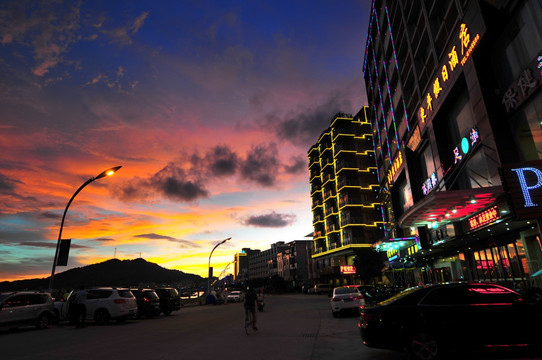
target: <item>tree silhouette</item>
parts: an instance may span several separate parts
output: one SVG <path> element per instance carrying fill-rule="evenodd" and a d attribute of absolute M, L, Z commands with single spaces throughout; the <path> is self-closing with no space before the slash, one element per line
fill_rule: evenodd
<path fill-rule="evenodd" d="M 382 270 L 384 267 L 384 257 L 382 252 L 378 252 L 371 248 L 367 249 L 356 249 L 355 252 L 354 264 L 356 268 L 356 273 L 362 280 L 364 284 L 371 284 L 378 277 L 382 276 Z"/>

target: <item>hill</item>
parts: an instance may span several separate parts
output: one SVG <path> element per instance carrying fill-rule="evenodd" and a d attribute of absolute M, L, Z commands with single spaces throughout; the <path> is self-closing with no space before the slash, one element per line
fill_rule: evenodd
<path fill-rule="evenodd" d="M 157 264 L 149 262 L 141 258 L 133 260 L 126 260 L 112 259 L 99 263 L 78 268 L 71 269 L 61 273 L 55 274 L 54 285 L 54 289 L 64 289 L 77 288 L 82 285 L 86 287 L 97 286 L 118 286 L 126 287 L 131 286 L 135 287 L 142 286 L 168 285 L 180 287 L 190 287 L 199 286 L 203 283 L 205 279 L 197 275 L 184 273 L 183 271 L 167 269 L 162 267 Z M 50 277 L 46 278 L 21 280 L 0 282 L 0 291 L 37 290 L 42 290 L 47 289 L 49 285 Z"/>

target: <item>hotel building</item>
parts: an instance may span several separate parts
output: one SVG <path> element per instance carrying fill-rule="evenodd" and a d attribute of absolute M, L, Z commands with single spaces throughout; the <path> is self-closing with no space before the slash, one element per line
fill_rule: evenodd
<path fill-rule="evenodd" d="M 480 1 L 458 0 L 428 1 L 406 0 L 375 0 L 372 5 L 363 66 L 368 99 L 379 187 L 378 201 L 383 203 L 384 236 L 377 242 L 376 248 L 387 253 L 390 267 L 386 274 L 390 281 L 403 286 L 460 279 L 491 281 L 518 287 L 528 287 L 542 278 L 530 276 L 542 268 L 540 221 L 542 217 L 542 25 L 542 3 L 538 0 L 514 1 Z"/>
<path fill-rule="evenodd" d="M 370 248 L 375 241 L 382 236 L 382 220 L 380 204 L 376 200 L 378 188 L 375 164 L 371 126 L 367 116 L 368 107 L 364 108 L 354 116 L 340 113 L 335 115 L 330 125 L 319 137 L 317 142 L 308 150 L 313 220 L 313 233 L 315 269 L 321 283 L 343 284 L 355 281 L 352 274 L 353 261 L 357 250 Z"/>

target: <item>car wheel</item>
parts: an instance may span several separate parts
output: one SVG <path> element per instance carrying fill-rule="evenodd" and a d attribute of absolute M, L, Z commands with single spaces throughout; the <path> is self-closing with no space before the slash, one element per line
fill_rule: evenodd
<path fill-rule="evenodd" d="M 39 329 L 44 329 L 48 327 L 50 322 L 50 316 L 47 314 L 41 314 L 38 318 L 36 324 L 36 328 Z"/>
<path fill-rule="evenodd" d="M 107 310 L 103 309 L 99 309 L 95 312 L 94 317 L 94 321 L 99 324 L 105 324 L 109 322 L 110 316 Z"/>
<path fill-rule="evenodd" d="M 409 352 L 413 358 L 421 360 L 434 360 L 439 358 L 440 354 L 439 350 L 439 345 L 437 339 L 432 335 L 428 333 L 424 332 L 417 332 L 411 339 L 408 348 Z"/>

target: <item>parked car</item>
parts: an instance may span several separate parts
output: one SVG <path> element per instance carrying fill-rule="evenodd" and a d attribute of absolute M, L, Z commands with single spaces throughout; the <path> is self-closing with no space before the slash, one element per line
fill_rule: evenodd
<path fill-rule="evenodd" d="M 159 298 L 156 292 L 152 289 L 131 289 L 132 294 L 135 296 L 137 304 L 138 309 L 137 316 L 139 317 L 143 316 L 150 317 L 155 316 L 160 314 L 160 303 Z"/>
<path fill-rule="evenodd" d="M 86 307 L 86 319 L 95 321 L 97 323 L 104 324 L 113 319 L 122 322 L 137 315 L 138 309 L 136 299 L 130 290 L 125 288 L 103 287 L 86 289 L 87 294 L 87 298 L 85 303 Z M 60 320 L 69 320 L 69 308 L 75 297 L 77 290 L 73 290 L 67 297 L 67 301 L 59 302 L 55 302 L 55 306 Z"/>
<path fill-rule="evenodd" d="M 363 296 L 356 286 L 348 286 L 344 287 L 338 287 L 334 288 L 330 302 L 331 310 L 334 317 L 336 317 L 340 314 L 347 311 L 354 311 L 358 312 L 360 307 L 365 305 L 365 300 Z"/>
<path fill-rule="evenodd" d="M 520 294 L 502 286 L 483 283 L 448 283 L 436 285 L 422 286 L 408 289 L 376 305 L 361 308 L 359 328 L 363 343 L 369 347 L 393 350 L 407 350 L 413 358 L 429 360 L 435 359 L 448 352 L 461 349 L 478 350 L 493 348 L 508 348 L 538 344 L 540 341 L 537 329 L 542 321 L 542 306 L 528 301 Z"/>
<path fill-rule="evenodd" d="M 55 317 L 54 307 L 54 303 L 50 294 L 46 293 L 32 292 L 26 291 L 24 292 L 18 292 L 4 293 L 0 294 L 0 327 L 14 328 L 23 325 L 34 325 L 37 329 L 42 329 L 47 327 Z"/>
<path fill-rule="evenodd" d="M 178 290 L 174 288 L 167 287 L 165 288 L 157 288 L 153 290 L 159 295 L 160 311 L 166 315 L 170 315 L 172 311 L 180 310 L 181 306 L 181 301 L 180 296 Z"/>
<path fill-rule="evenodd" d="M 240 291 L 234 290 L 229 293 L 227 297 L 227 302 L 239 302 L 244 301 L 244 293 Z"/>

